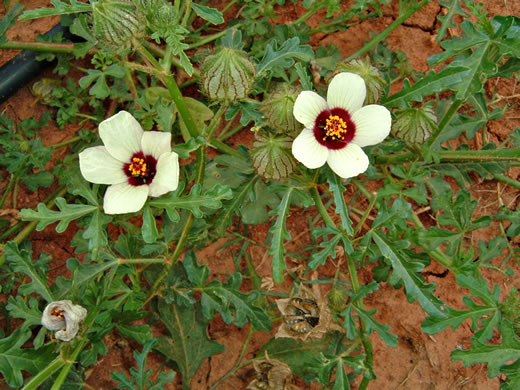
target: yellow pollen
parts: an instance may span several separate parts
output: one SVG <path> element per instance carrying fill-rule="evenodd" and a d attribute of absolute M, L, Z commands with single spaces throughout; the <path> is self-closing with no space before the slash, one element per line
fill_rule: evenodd
<path fill-rule="evenodd" d="M 132 163 L 129 165 L 128 170 L 134 176 L 144 176 L 146 173 L 147 169 L 147 165 L 142 158 L 135 157 L 133 158 L 132 159 Z"/>
<path fill-rule="evenodd" d="M 53 316 L 60 318 L 63 318 L 64 316 L 64 311 L 59 309 L 55 309 L 53 310 L 52 310 L 50 314 Z"/>
<path fill-rule="evenodd" d="M 325 130 L 325 134 L 323 138 L 322 138 L 324 142 L 329 136 L 334 141 L 338 140 L 343 141 L 346 133 L 347 133 L 347 124 L 343 119 L 336 115 L 330 115 L 326 121 Z"/>

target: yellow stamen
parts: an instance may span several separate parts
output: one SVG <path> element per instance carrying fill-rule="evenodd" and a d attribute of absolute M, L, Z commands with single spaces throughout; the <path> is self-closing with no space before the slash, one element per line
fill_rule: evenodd
<path fill-rule="evenodd" d="M 56 308 L 57 309 L 53 309 L 50 314 L 53 316 L 60 318 L 63 318 L 64 316 L 64 311 Z"/>
<path fill-rule="evenodd" d="M 343 119 L 336 115 L 330 115 L 326 121 L 325 130 L 325 134 L 322 140 L 325 141 L 327 137 L 331 137 L 334 141 L 338 140 L 343 141 L 346 133 L 347 133 L 347 123 Z"/>
<path fill-rule="evenodd" d="M 145 176 L 147 171 L 147 165 L 142 158 L 134 157 L 132 160 L 131 164 L 129 165 L 128 170 L 132 175 L 133 176 Z"/>

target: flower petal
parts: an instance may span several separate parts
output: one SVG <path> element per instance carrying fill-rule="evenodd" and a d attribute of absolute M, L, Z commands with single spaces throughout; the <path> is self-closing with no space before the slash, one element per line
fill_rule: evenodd
<path fill-rule="evenodd" d="M 362 147 L 376 144 L 381 142 L 389 135 L 391 128 L 391 115 L 389 111 L 386 107 L 379 105 L 368 105 L 355 112 L 352 117 L 352 121 L 355 123 L 356 127 L 355 135 L 352 142 Z"/>
<path fill-rule="evenodd" d="M 158 160 L 156 174 L 152 182 L 149 187 L 150 196 L 157 197 L 174 190 L 177 189 L 179 178 L 179 166 L 177 153 L 173 152 L 163 153 Z"/>
<path fill-rule="evenodd" d="M 167 153 L 171 151 L 171 133 L 155 131 L 146 131 L 143 135 L 141 141 L 142 150 L 145 155 L 152 155 L 158 160 L 162 154 Z"/>
<path fill-rule="evenodd" d="M 317 117 L 321 111 L 328 109 L 327 102 L 323 98 L 316 93 L 312 91 L 302 91 L 298 96 L 295 102 L 293 109 L 293 114 L 296 120 L 301 123 L 307 128 L 313 128 Z"/>
<path fill-rule="evenodd" d="M 119 214 L 135 212 L 139 211 L 145 203 L 149 192 L 149 188 L 147 185 L 133 186 L 125 182 L 125 183 L 116 184 L 108 187 L 104 197 L 104 210 L 106 214 Z"/>
<path fill-rule="evenodd" d="M 115 158 L 125 163 L 130 161 L 130 157 L 135 153 L 141 150 L 141 140 L 143 133 L 141 126 L 131 114 L 125 111 L 120 111 L 119 113 L 103 121 L 99 125 L 99 134 L 105 146 L 110 154 Z"/>
<path fill-rule="evenodd" d="M 127 178 L 123 171 L 123 163 L 111 156 L 104 146 L 95 146 L 86 149 L 79 154 L 79 161 L 81 174 L 87 181 L 98 184 L 115 184 L 125 182 Z"/>
<path fill-rule="evenodd" d="M 353 73 L 343 72 L 335 76 L 329 84 L 327 95 L 327 102 L 330 108 L 339 107 L 348 111 L 351 115 L 362 107 L 364 101 L 366 96 L 366 87 L 363 78 Z"/>
<path fill-rule="evenodd" d="M 366 171 L 369 164 L 369 159 L 362 149 L 357 144 L 350 143 L 345 148 L 337 150 L 329 150 L 329 154 L 327 162 L 330 167 L 336 174 L 344 179 L 354 177 Z"/>
<path fill-rule="evenodd" d="M 293 142 L 292 147 L 292 153 L 296 159 L 308 168 L 313 169 L 323 166 L 327 160 L 329 150 L 325 147 L 319 144 L 315 138 L 312 130 L 305 128 L 296 138 Z"/>

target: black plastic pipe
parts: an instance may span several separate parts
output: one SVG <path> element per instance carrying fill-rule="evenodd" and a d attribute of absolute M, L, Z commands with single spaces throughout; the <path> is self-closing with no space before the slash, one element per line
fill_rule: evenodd
<path fill-rule="evenodd" d="M 11 96 L 19 89 L 23 87 L 54 62 L 46 61 L 37 61 L 36 56 L 40 53 L 30 50 L 24 50 L 0 68 L 0 104 L 7 100 Z M 70 34 L 68 28 L 64 27 L 60 24 L 57 25 L 43 35 L 46 36 L 51 36 L 62 31 L 67 38 Z"/>

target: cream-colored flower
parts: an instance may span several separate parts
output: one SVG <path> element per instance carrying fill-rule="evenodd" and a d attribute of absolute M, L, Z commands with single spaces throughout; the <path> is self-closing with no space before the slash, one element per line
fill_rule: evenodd
<path fill-rule="evenodd" d="M 149 196 L 156 197 L 177 189 L 179 177 L 178 155 L 171 150 L 171 133 L 152 131 L 144 132 L 140 125 L 132 115 L 124 110 L 102 122 L 99 126 L 99 133 L 104 146 L 89 147 L 79 154 L 80 166 L 81 173 L 87 181 L 98 184 L 109 184 L 104 197 L 104 211 L 108 214 L 120 214 L 140 211 Z"/>
<path fill-rule="evenodd" d="M 266 351 L 265 354 L 266 360 L 254 360 L 253 363 L 257 378 L 250 382 L 246 390 L 293 390 L 296 388 L 290 384 L 292 377 L 292 372 L 288 365 L 278 360 L 269 358 L 269 357 Z"/>
<path fill-rule="evenodd" d="M 63 300 L 61 301 L 54 301 L 47 305 L 43 313 L 41 321 L 42 325 L 49 330 L 56 331 L 55 336 L 58 339 L 64 341 L 70 341 L 75 337 L 79 329 L 79 325 L 85 318 L 87 314 L 87 310 L 79 305 L 75 305 L 69 300 Z"/>
<path fill-rule="evenodd" d="M 390 133 L 391 125 L 391 116 L 389 110 L 382 106 L 373 104 L 362 107 L 366 96 L 366 88 L 364 80 L 359 76 L 353 73 L 343 72 L 335 76 L 330 83 L 326 100 L 311 90 L 300 93 L 295 102 L 293 112 L 296 119 L 306 127 L 295 139 L 292 146 L 292 152 L 295 158 L 308 168 L 314 169 L 323 166 L 326 162 L 336 174 L 343 178 L 350 178 L 365 172 L 369 164 L 368 157 L 360 147 L 372 145 L 382 142 Z"/>
<path fill-rule="evenodd" d="M 283 323 L 279 328 L 275 336 L 277 338 L 282 337 L 286 337 L 303 340 L 315 338 L 321 338 L 326 332 L 341 329 L 338 325 L 332 321 L 332 315 L 325 301 L 321 299 L 317 299 L 309 289 L 301 285 L 298 293 L 288 298 L 276 300 L 277 306 L 283 317 Z"/>

